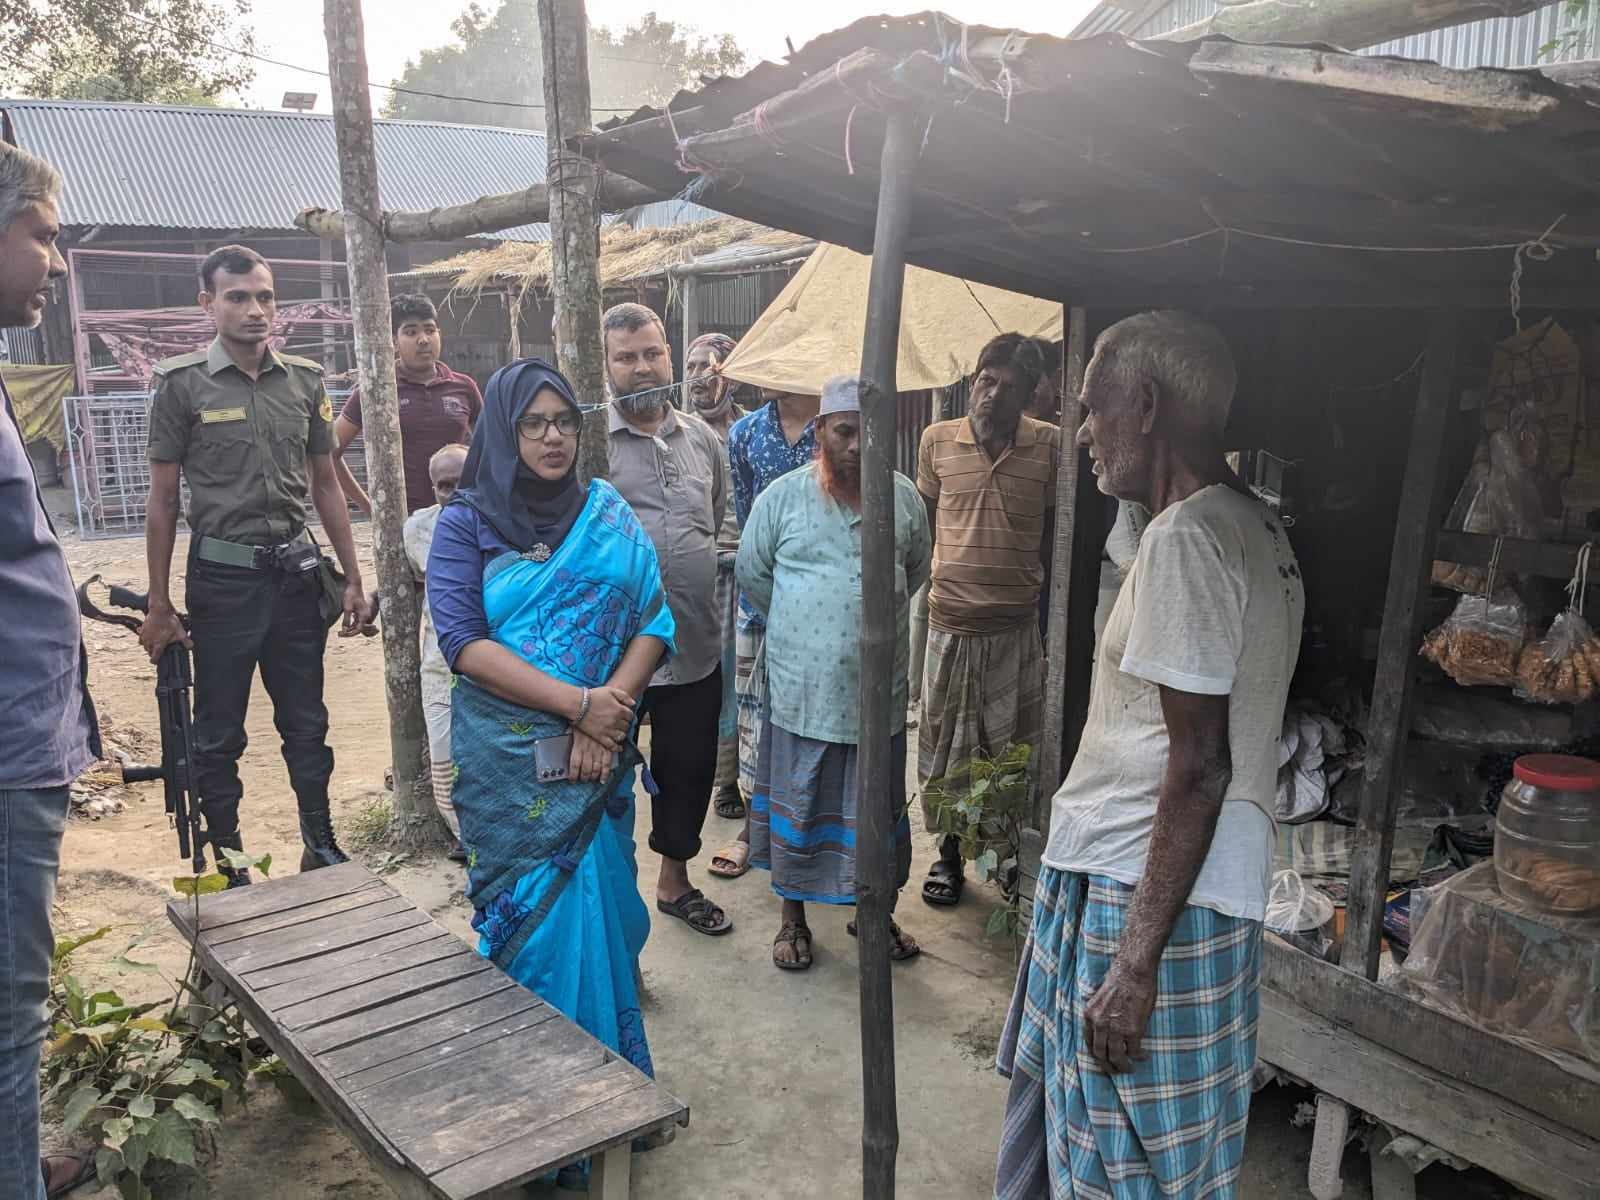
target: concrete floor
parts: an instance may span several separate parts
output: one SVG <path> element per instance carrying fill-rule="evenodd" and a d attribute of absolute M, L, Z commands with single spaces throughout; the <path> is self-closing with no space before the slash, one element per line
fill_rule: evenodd
<path fill-rule="evenodd" d="M 844 929 L 853 909 L 808 905 L 816 961 L 808 972 L 783 972 L 770 965 L 770 945 L 779 925 L 779 903 L 764 872 L 754 870 L 738 881 L 716 880 L 695 869 L 694 879 L 735 921 L 734 931 L 718 940 L 691 931 L 680 922 L 657 918 L 643 956 L 647 1028 L 661 1083 L 691 1106 L 693 1120 L 670 1147 L 636 1159 L 636 1196 L 828 1197 L 860 1195 L 861 1093 L 858 988 L 855 942 Z M 973 886 L 957 909 L 935 910 L 907 891 L 900 920 L 924 948 L 918 959 L 894 966 L 900 1186 L 907 1197 L 977 1197 L 991 1190 L 1006 1085 L 992 1069 L 992 1056 L 1016 969 L 1009 941 L 984 942 L 982 932 L 998 893 Z M 640 821 L 640 879 L 648 899 L 659 861 L 644 848 L 649 817 Z M 707 821 L 707 855 L 737 830 L 737 824 L 713 816 Z M 928 838 L 919 834 L 913 882 L 923 875 L 933 852 Z"/>

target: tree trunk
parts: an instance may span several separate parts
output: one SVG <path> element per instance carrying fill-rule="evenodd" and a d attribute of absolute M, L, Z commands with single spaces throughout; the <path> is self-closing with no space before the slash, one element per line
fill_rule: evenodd
<path fill-rule="evenodd" d="M 600 324 L 601 291 L 598 274 L 598 211 L 595 201 L 595 165 L 565 145 L 568 139 L 591 129 L 590 89 L 587 54 L 587 19 L 583 0 L 538 0 L 547 129 L 547 186 L 552 237 L 552 278 L 556 311 L 558 364 L 586 410 L 579 454 L 579 475 L 585 480 L 609 476 L 605 369 Z"/>
<path fill-rule="evenodd" d="M 862 358 L 862 411 L 861 494 L 862 613 L 860 635 L 859 764 L 861 808 L 857 844 L 858 963 L 863 1074 L 863 1195 L 866 1200 L 894 1200 L 898 1137 L 891 950 L 891 916 L 895 895 L 893 836 L 897 815 L 893 803 L 891 740 L 894 660 L 899 633 L 896 627 L 895 458 L 897 404 L 896 371 L 903 296 L 906 242 L 910 233 L 918 144 L 915 115 L 907 111 L 889 115 L 883 148 Z"/>
<path fill-rule="evenodd" d="M 341 175 L 341 193 L 348 229 L 347 252 L 369 489 L 373 504 L 374 555 L 381 603 L 385 688 L 389 718 L 394 785 L 392 837 L 409 844 L 441 840 L 445 828 L 434 803 L 425 762 L 426 731 L 421 702 L 417 606 L 412 571 L 401 540 L 406 504 L 385 248 L 382 232 L 362 15 L 359 0 L 324 0 L 334 122 Z"/>
<path fill-rule="evenodd" d="M 1498 17 L 1515 17 L 1544 6 L 1545 0 L 1387 0 L 1246 0 L 1223 4 L 1210 17 L 1158 36 L 1155 40 L 1189 40 L 1220 34 L 1241 42 L 1301 44 L 1320 43 L 1357 50 L 1423 32 Z"/>

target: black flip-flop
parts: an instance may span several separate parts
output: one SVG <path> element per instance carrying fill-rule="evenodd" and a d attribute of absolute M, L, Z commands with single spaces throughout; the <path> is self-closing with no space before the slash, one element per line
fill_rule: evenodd
<path fill-rule="evenodd" d="M 813 962 L 811 930 L 804 923 L 784 922 L 773 944 L 773 964 L 780 969 L 790 971 L 802 971 L 810 968 Z M 783 961 L 778 958 L 776 952 L 778 947 L 785 944 L 790 945 L 795 955 L 794 961 Z M 805 952 L 801 952 L 799 942 L 803 937 L 806 947 Z"/>
<path fill-rule="evenodd" d="M 64 1196 L 95 1178 L 97 1173 L 93 1155 L 69 1154 L 50 1154 L 42 1156 L 40 1165 L 42 1176 L 47 1186 L 46 1196 L 51 1200 Z M 76 1172 L 52 1187 L 48 1187 L 50 1176 L 46 1163 L 63 1160 L 76 1164 Z"/>
<path fill-rule="evenodd" d="M 935 906 L 948 907 L 957 905 L 963 892 L 965 880 L 961 867 L 941 858 L 933 864 L 921 890 L 922 897 L 926 903 Z"/>
<path fill-rule="evenodd" d="M 737 786 L 729 786 L 719 790 L 713 802 L 714 810 L 719 817 L 732 820 L 743 819 L 747 814 L 746 804 Z"/>
<path fill-rule="evenodd" d="M 664 914 L 683 921 L 690 929 L 711 936 L 720 936 L 730 931 L 733 926 L 732 922 L 721 909 L 707 898 L 697 889 L 692 889 L 671 902 L 657 899 L 657 909 Z"/>

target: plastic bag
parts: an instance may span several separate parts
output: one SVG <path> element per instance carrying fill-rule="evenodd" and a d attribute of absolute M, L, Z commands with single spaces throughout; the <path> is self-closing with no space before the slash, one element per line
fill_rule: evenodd
<path fill-rule="evenodd" d="M 1498 588 L 1491 597 L 1463 595 L 1449 618 L 1425 637 L 1420 653 L 1443 669 L 1450 677 L 1463 686 L 1509 686 L 1515 683 L 1518 660 L 1527 636 L 1527 611 L 1519 596 L 1510 588 Z"/>
<path fill-rule="evenodd" d="M 1586 701 L 1594 695 L 1600 672 L 1600 643 L 1587 621 L 1576 612 L 1569 609 L 1557 615 L 1546 635 L 1537 641 L 1527 643 L 1519 656 L 1515 694 L 1521 698 L 1547 704 L 1568 704 Z"/>
<path fill-rule="evenodd" d="M 1560 1052 L 1600 1062 L 1600 991 L 1593 983 L 1600 975 L 1600 920 L 1558 917 L 1536 912 L 1501 895 L 1492 862 L 1484 862 L 1461 873 L 1434 888 L 1413 893 L 1411 952 L 1394 983 L 1399 989 L 1480 1028 L 1514 1039 L 1541 1053 Z"/>
<path fill-rule="evenodd" d="M 1336 911 L 1333 900 L 1316 888 L 1306 886 L 1298 873 L 1290 868 L 1275 873 L 1269 896 L 1264 923 L 1267 928 L 1300 949 L 1319 958 L 1326 958 L 1333 940 L 1326 933 Z"/>
<path fill-rule="evenodd" d="M 1544 423 L 1532 403 L 1519 403 L 1507 412 L 1506 427 L 1488 434 L 1482 442 L 1443 527 L 1466 532 L 1534 540 L 1540 538 L 1544 512 L 1544 494 L 1548 487 L 1546 473 L 1549 439 Z M 1487 587 L 1488 570 L 1447 561 L 1435 561 L 1432 570 L 1432 583 L 1466 593 L 1480 593 Z"/>

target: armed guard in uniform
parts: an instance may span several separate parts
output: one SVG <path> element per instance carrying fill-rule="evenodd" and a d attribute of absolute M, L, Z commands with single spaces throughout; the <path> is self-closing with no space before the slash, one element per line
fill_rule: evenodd
<path fill-rule="evenodd" d="M 274 717 L 299 810 L 303 871 L 348 861 L 334 839 L 327 790 L 334 766 L 323 694 L 326 630 L 342 616 L 341 636 L 351 635 L 371 619 L 351 533 L 348 510 L 331 462 L 332 412 L 318 363 L 270 349 L 276 299 L 271 268 L 247 246 L 224 246 L 212 252 L 200 267 L 200 304 L 217 329 L 208 349 L 165 360 L 156 366 L 149 441 L 152 479 L 147 518 L 149 613 L 139 635 L 153 662 L 173 639 L 192 644 L 195 670 L 195 772 L 209 844 L 241 850 L 239 760 L 246 746 L 245 716 L 256 668 L 273 703 Z M 179 471 L 188 484 L 189 545 L 186 598 L 190 627 L 186 634 L 170 599 L 169 580 L 179 506 Z M 309 500 L 345 573 L 341 588 L 307 532 Z M 235 887 L 249 882 L 248 872 L 229 870 L 219 851 L 217 865 Z"/>

